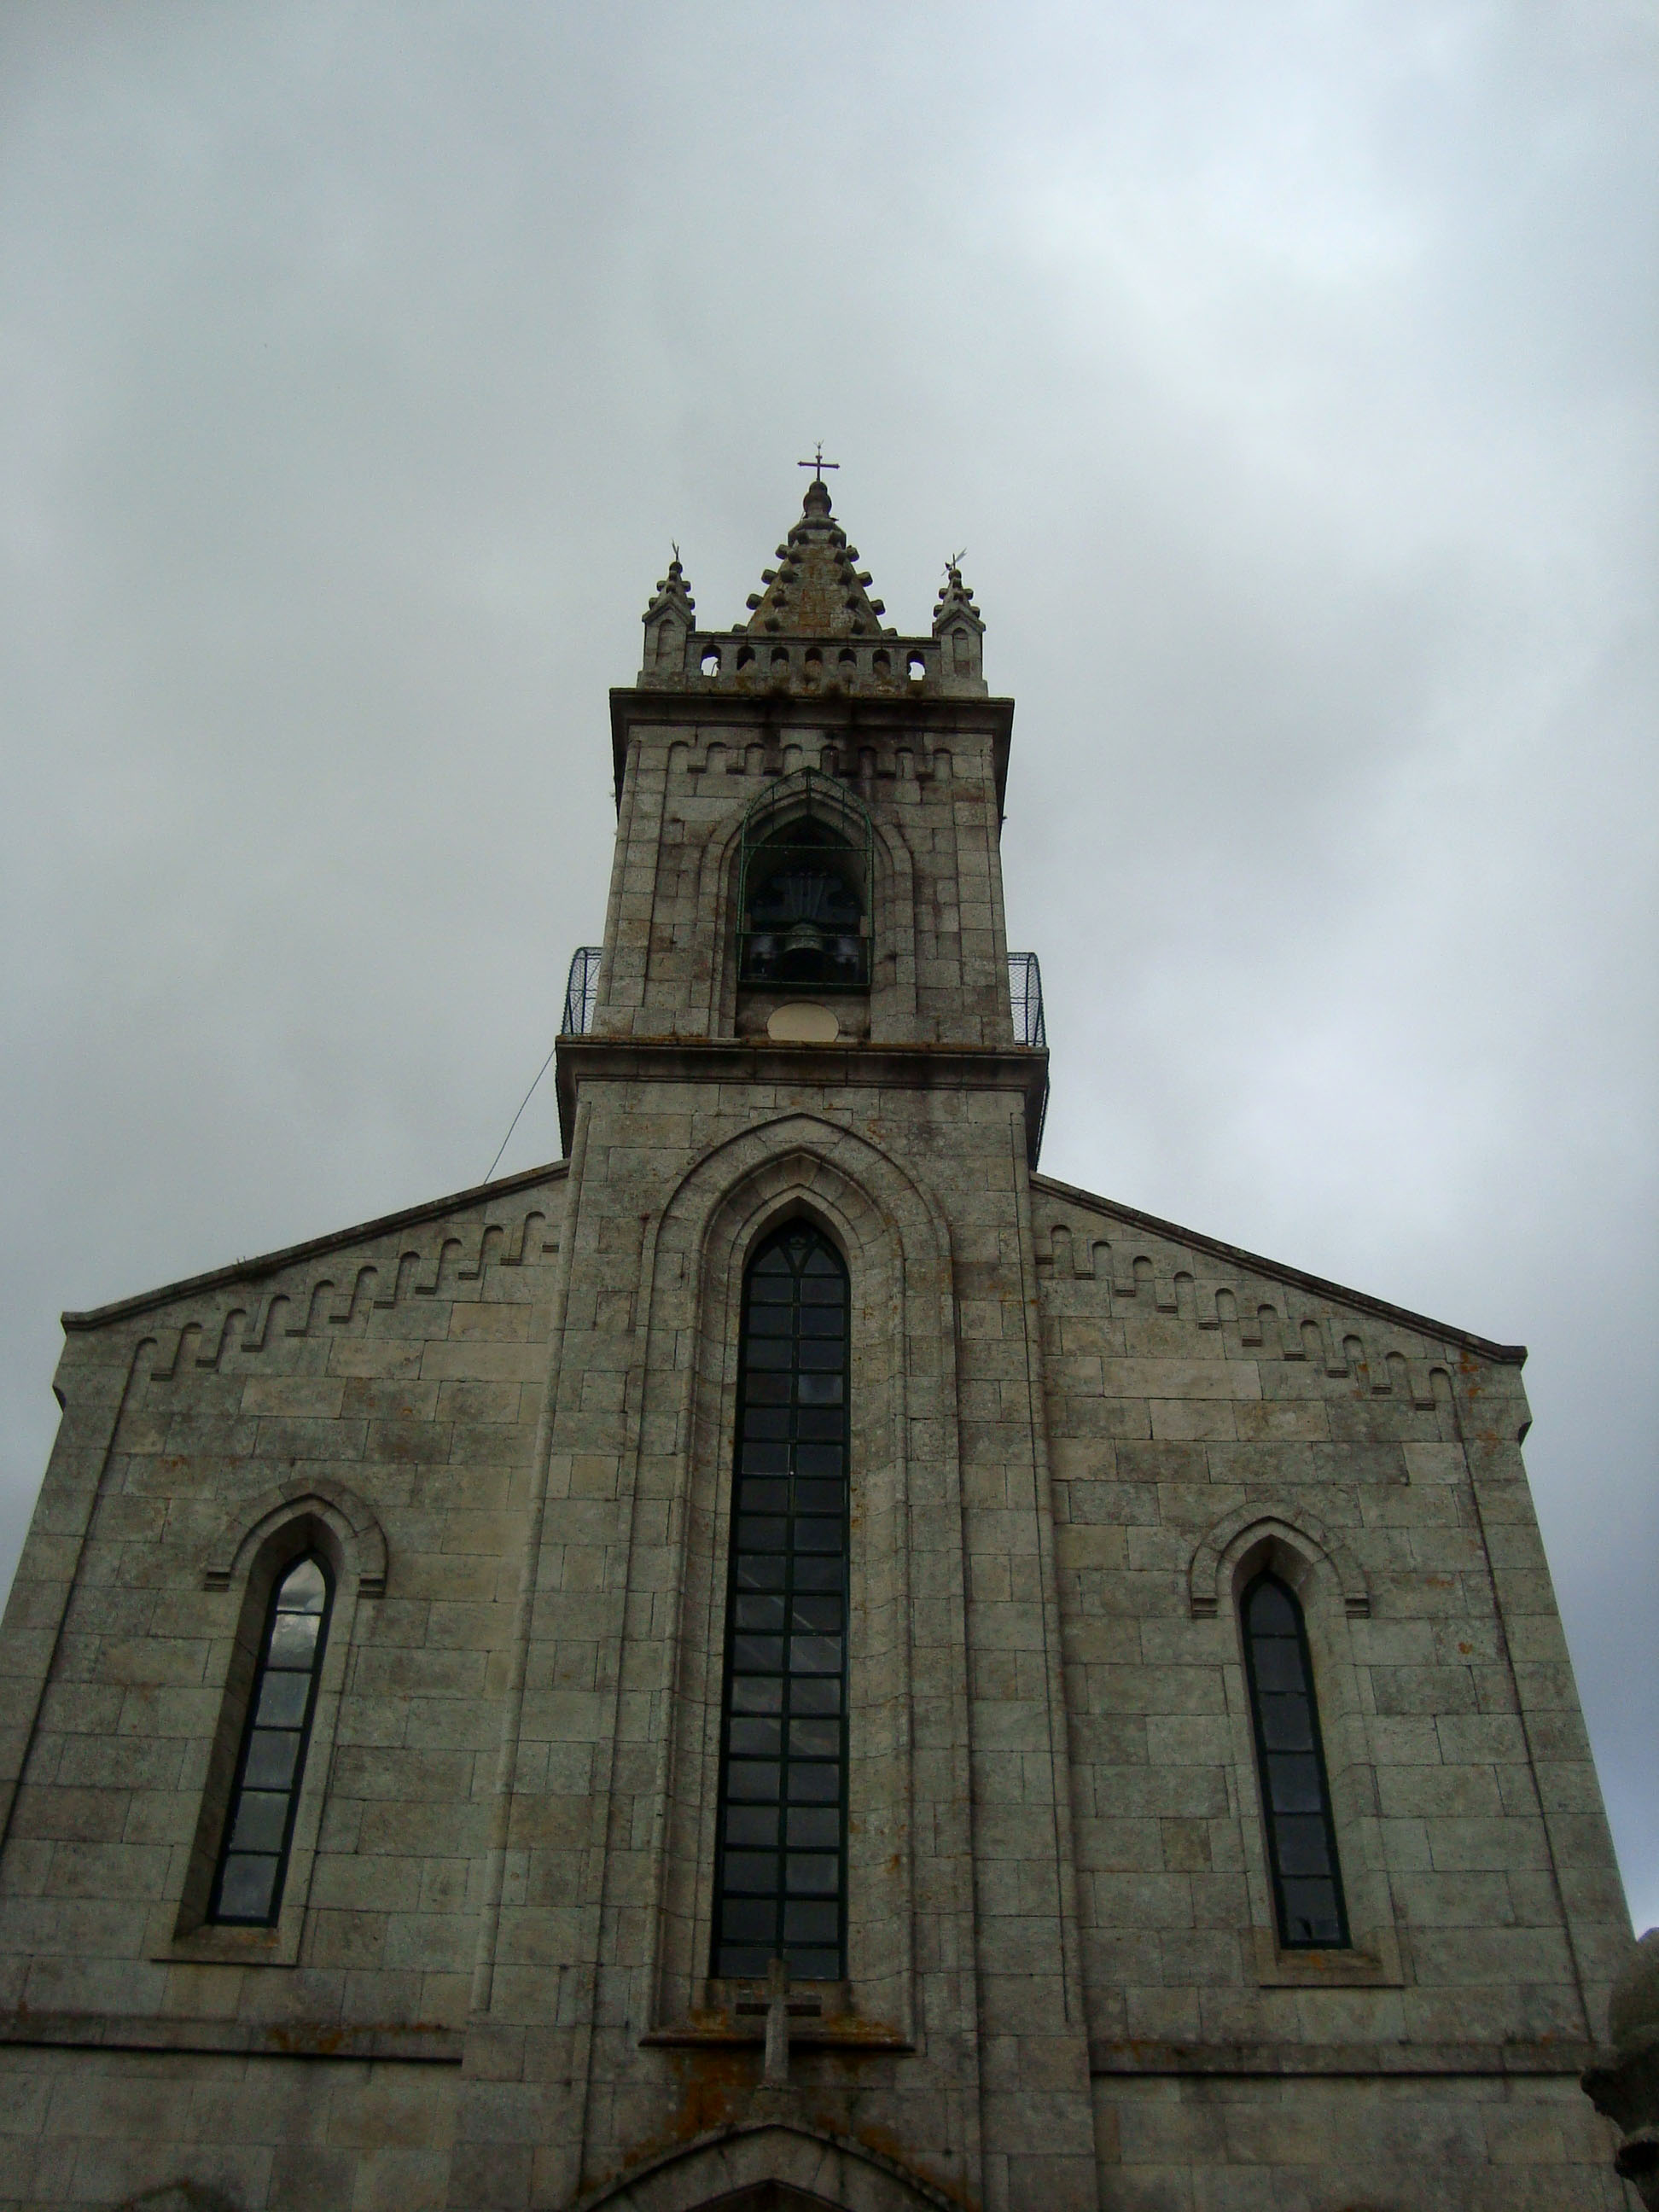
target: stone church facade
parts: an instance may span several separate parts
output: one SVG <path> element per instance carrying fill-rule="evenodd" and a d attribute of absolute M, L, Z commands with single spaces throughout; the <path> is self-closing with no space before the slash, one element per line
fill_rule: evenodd
<path fill-rule="evenodd" d="M 1522 1354 L 1042 1176 L 1036 1166 L 1048 1076 L 1033 965 L 1006 948 L 998 850 L 1013 707 L 986 689 L 980 614 L 953 568 L 927 635 L 896 635 L 816 479 L 741 629 L 702 631 L 677 557 L 648 608 L 639 680 L 611 697 L 619 829 L 603 947 L 575 966 L 557 1070 L 563 1161 L 65 1322 L 60 1430 L 1 1635 L 0 2204 L 231 2212 L 689 2212 L 715 2202 L 865 2212 L 1559 2212 L 1623 2205 L 1607 2130 L 1577 2088 L 1630 1929 L 1522 1462 Z"/>

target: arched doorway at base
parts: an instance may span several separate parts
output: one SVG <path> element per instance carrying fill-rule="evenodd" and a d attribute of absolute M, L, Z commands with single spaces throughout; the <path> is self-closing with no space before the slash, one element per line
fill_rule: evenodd
<path fill-rule="evenodd" d="M 716 2130 L 641 2166 L 581 2199 L 571 2212 L 967 2212 L 963 2203 L 888 2158 L 847 2138 L 822 2133 L 799 2123 L 766 2119 Z"/>

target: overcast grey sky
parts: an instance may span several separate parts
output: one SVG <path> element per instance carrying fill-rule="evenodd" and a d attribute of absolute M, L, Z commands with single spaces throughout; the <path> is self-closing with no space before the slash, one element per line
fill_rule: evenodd
<path fill-rule="evenodd" d="M 732 623 L 799 500 L 796 458 L 826 439 L 840 511 L 901 629 L 925 628 L 944 554 L 965 543 L 993 686 L 1018 698 L 1005 852 L 1011 941 L 1042 956 L 1054 1059 L 1048 1171 L 1531 1351 L 1528 1460 L 1638 1924 L 1659 1920 L 1659 1488 L 1655 1480 L 1655 275 L 1656 19 L 1650 5 L 1163 0 L 1007 6 L 8 4 L 0 17 L 0 708 L 4 739 L 0 1585 L 9 1577 L 53 1431 L 57 1316 L 465 1185 L 482 1176 L 553 1031 L 569 948 L 600 933 L 612 823 L 605 690 L 638 666 L 641 611 L 676 537 L 705 621 Z M 521 1121 L 503 1170 L 558 1153 L 550 1084 Z"/>

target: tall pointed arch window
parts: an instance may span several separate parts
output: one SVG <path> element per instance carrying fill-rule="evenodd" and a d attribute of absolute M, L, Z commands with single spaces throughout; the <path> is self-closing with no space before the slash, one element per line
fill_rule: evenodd
<path fill-rule="evenodd" d="M 1271 1571 L 1263 1571 L 1245 1589 L 1241 1606 L 1246 1663 L 1279 1939 L 1285 1949 L 1346 1948 L 1350 1940 L 1305 1624 L 1301 1606 L 1291 1589 Z"/>
<path fill-rule="evenodd" d="M 718 1976 L 760 1977 L 781 1957 L 794 1978 L 841 1978 L 845 1965 L 847 1766 L 848 1353 L 848 1278 L 841 1257 L 818 1231 L 798 1222 L 766 1242 L 745 1279 L 729 1579 L 713 1970 Z"/>
<path fill-rule="evenodd" d="M 332 1578 L 319 1556 L 309 1553 L 290 1565 L 279 1577 L 269 1604 L 207 1917 L 219 1923 L 272 1926 L 279 1916 L 332 1601 Z"/>

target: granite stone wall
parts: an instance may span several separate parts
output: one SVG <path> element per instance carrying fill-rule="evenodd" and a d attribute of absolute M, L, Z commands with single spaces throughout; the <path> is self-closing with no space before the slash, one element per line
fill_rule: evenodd
<path fill-rule="evenodd" d="M 878 723 L 839 704 L 791 696 L 755 702 L 742 720 L 736 702 L 626 696 L 625 769 L 595 1030 L 602 1036 L 733 1036 L 763 1024 L 763 994 L 738 994 L 736 975 L 736 906 L 742 822 L 757 797 L 778 805 L 809 775 L 834 776 L 869 819 L 872 841 L 871 993 L 834 1001 L 850 1034 L 883 1042 L 1001 1046 L 1010 1036 L 999 849 L 1002 772 L 1006 760 L 1008 702 L 986 700 L 936 702 L 926 726 Z"/>
<path fill-rule="evenodd" d="M 63 1424 L 0 1636 L 7 1815 L 0 1909 L 0 2006 L 11 2017 L 153 2021 L 256 2037 L 270 2023 L 451 2031 L 465 2023 L 477 1937 L 550 1323 L 547 1298 L 565 1186 L 561 1168 L 96 1316 L 72 1316 L 58 1381 Z M 330 1561 L 336 1594 L 280 1928 L 271 1931 L 205 1927 L 202 1918 L 258 1637 L 275 1571 L 308 1544 Z"/>
<path fill-rule="evenodd" d="M 818 2147 L 909 2202 L 1124 2208 L 1615 2206 L 1607 2134 L 1575 2085 L 1626 1930 L 1517 1454 L 1527 1413 L 1513 1357 L 1028 1174 L 1020 1056 L 985 1056 L 933 1087 L 907 1078 L 902 1054 L 775 1048 L 736 1083 L 722 1054 L 617 1042 L 618 1066 L 584 1076 L 570 1164 L 73 1328 L 63 1432 L 3 1641 L 20 1787 L 0 1869 L 9 2203 L 221 2207 L 560 2207 L 628 2183 L 689 2207 L 734 2145 Z M 761 2005 L 707 1977 L 737 1290 L 749 1246 L 792 1211 L 821 1222 L 847 1252 L 854 1285 L 853 1822 L 849 1976 L 793 2021 L 787 2083 L 761 2081 Z M 262 1575 L 301 1526 L 333 1563 L 339 1594 L 287 1908 L 275 1932 L 211 1929 L 191 1915 L 191 1875 L 216 1845 L 228 1685 Z M 1308 1614 L 1355 1941 L 1350 1954 L 1284 1954 L 1275 1942 L 1236 1618 L 1239 1579 L 1266 1558 L 1297 1584 Z"/>
<path fill-rule="evenodd" d="M 647 617 L 647 675 L 611 701 L 619 824 L 593 1033 L 561 1044 L 558 1085 L 568 1162 L 68 1322 L 61 1429 L 0 1640 L 0 2207 L 202 2212 L 695 2212 L 703 2205 L 878 2212 L 1613 2212 L 1612 2135 L 1577 2088 L 1630 1933 L 1523 1472 L 1521 1355 L 1033 1174 L 1048 1057 L 1013 1042 L 998 848 L 1012 704 L 984 696 L 977 614 L 953 572 L 934 639 L 849 641 L 844 678 L 802 639 L 704 638 L 676 562 Z M 848 1976 L 790 1992 L 708 1974 L 742 1271 L 756 1241 L 799 1215 L 836 1240 L 852 1279 Z M 806 806 L 823 775 L 869 825 L 871 991 L 834 999 L 835 1042 L 769 1033 L 776 997 L 738 984 L 736 871 L 749 806 Z M 1240 1588 L 1265 1565 L 1297 1590 L 1305 1619 L 1352 1943 L 1287 1952 L 1277 1936 L 1237 1617 Z M 276 1576 L 306 1547 L 327 1560 L 334 1601 L 279 1925 L 227 1928 L 205 1911 L 262 1625 Z"/>

